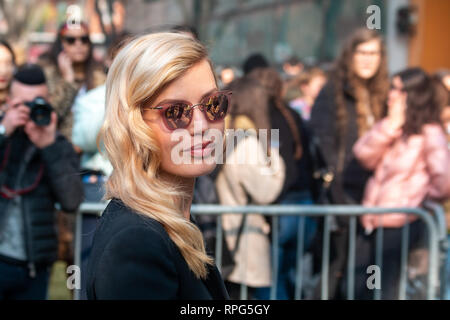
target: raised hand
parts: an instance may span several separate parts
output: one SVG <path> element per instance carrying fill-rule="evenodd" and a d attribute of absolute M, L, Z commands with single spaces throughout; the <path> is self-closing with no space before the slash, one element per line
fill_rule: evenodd
<path fill-rule="evenodd" d="M 5 132 L 6 136 L 10 136 L 14 132 L 17 127 L 24 126 L 27 122 L 29 120 L 30 110 L 29 108 L 23 105 L 19 105 L 17 106 L 11 106 L 6 110 L 5 115 L 1 123 L 5 128 Z"/>
<path fill-rule="evenodd" d="M 73 68 L 71 59 L 68 56 L 63 50 L 58 56 L 58 67 L 62 76 L 66 81 L 71 83 L 74 82 L 75 78 L 75 73 Z"/>
<path fill-rule="evenodd" d="M 403 99 L 397 99 L 397 100 L 389 104 L 388 109 L 388 117 L 390 126 L 394 129 L 398 129 L 402 127 L 405 121 L 406 115 L 406 103 L 404 103 Z"/>
<path fill-rule="evenodd" d="M 36 125 L 33 121 L 28 121 L 25 126 L 24 130 L 31 142 L 36 146 L 41 149 L 42 149 L 54 143 L 56 139 L 57 116 L 55 112 L 52 112 L 51 117 L 51 123 L 47 126 L 40 126 Z"/>

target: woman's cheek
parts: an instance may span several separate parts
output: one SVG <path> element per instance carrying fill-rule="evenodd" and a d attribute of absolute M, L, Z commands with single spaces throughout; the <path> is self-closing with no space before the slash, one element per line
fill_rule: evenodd
<path fill-rule="evenodd" d="M 221 121 L 214 123 L 213 126 L 211 126 L 212 129 L 220 131 L 223 135 L 224 131 L 225 125 L 225 122 L 226 121 L 222 120 Z"/>
<path fill-rule="evenodd" d="M 170 164 L 173 163 L 172 158 L 172 151 L 175 150 L 176 150 L 177 144 L 169 139 L 165 138 L 163 142 L 162 140 L 162 162 L 163 160 L 166 164 Z"/>
<path fill-rule="evenodd" d="M 176 151 L 175 150 L 175 148 L 171 148 L 170 145 L 166 145 L 165 147 L 161 149 L 162 153 L 161 154 L 161 163 L 160 165 L 163 170 L 169 173 L 175 174 L 174 173 L 174 168 L 175 170 L 177 165 L 176 163 L 176 159 L 173 154 L 172 150 Z"/>

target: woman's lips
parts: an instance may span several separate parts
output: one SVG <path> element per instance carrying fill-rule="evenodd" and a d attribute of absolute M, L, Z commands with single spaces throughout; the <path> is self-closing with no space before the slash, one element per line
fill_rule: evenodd
<path fill-rule="evenodd" d="M 190 151 L 192 156 L 198 157 L 207 156 L 211 153 L 214 148 L 214 144 L 212 144 L 212 141 L 206 141 L 204 142 L 191 147 Z"/>

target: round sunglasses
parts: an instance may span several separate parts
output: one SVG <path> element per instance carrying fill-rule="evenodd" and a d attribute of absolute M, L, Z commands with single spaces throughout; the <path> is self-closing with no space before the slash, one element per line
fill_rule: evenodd
<path fill-rule="evenodd" d="M 154 107 L 145 107 L 144 110 L 160 110 L 165 124 L 169 130 L 173 130 L 187 128 L 192 121 L 194 109 L 197 107 L 202 111 L 209 122 L 216 122 L 224 119 L 227 113 L 232 92 L 230 91 L 219 91 L 203 98 L 200 103 L 194 105 L 184 101 L 169 102 L 166 104 L 159 105 Z"/>
<path fill-rule="evenodd" d="M 88 35 L 84 36 L 78 37 L 66 36 L 63 37 L 64 41 L 68 43 L 69 45 L 73 45 L 78 40 L 80 40 L 82 44 L 88 44 L 90 41 L 90 39 Z"/>

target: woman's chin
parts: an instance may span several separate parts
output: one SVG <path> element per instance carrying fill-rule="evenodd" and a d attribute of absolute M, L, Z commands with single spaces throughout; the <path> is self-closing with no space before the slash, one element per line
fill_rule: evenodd
<path fill-rule="evenodd" d="M 203 163 L 195 164 L 188 164 L 180 166 L 177 166 L 177 175 L 183 177 L 189 178 L 193 178 L 209 174 L 210 173 L 215 169 L 216 165 L 216 163 L 209 163 L 201 162 Z"/>

